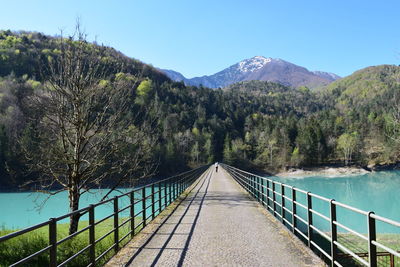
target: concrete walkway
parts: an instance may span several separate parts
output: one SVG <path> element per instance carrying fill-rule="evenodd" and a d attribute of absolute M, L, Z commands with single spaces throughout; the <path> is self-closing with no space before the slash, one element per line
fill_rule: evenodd
<path fill-rule="evenodd" d="M 323 262 L 294 237 L 255 201 L 221 168 L 216 174 L 214 168 L 210 168 L 198 181 L 189 194 L 173 212 L 148 226 L 115 257 L 109 262 L 107 266 L 325 266 Z"/>

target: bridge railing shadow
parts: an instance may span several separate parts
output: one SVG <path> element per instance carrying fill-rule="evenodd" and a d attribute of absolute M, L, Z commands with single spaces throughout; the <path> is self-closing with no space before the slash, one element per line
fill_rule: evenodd
<path fill-rule="evenodd" d="M 82 266 L 92 266 L 104 264 L 149 223 L 155 219 L 160 213 L 170 205 L 207 170 L 209 164 L 198 168 L 147 184 L 136 187 L 122 194 L 106 200 L 41 223 L 28 228 L 9 233 L 0 237 L 0 266 L 7 266 L 49 266 L 53 267 L 61 265 Z M 80 225 L 76 232 L 68 234 L 61 230 L 59 226 L 65 220 L 72 217 L 77 217 L 88 220 Z M 107 206 L 110 210 L 106 215 L 100 214 L 99 209 Z M 19 249 L 18 253 L 8 254 L 14 248 Z M 32 243 L 31 239 L 39 239 L 44 242 Z"/>
<path fill-rule="evenodd" d="M 154 227 L 156 224 L 156 229 L 151 232 L 150 235 L 143 244 L 136 248 L 136 252 L 132 255 L 125 265 L 128 266 L 135 263 L 135 260 L 146 250 L 153 250 L 152 255 L 146 254 L 146 262 L 151 262 L 150 266 L 155 266 L 159 261 L 163 254 L 167 250 L 175 250 L 180 251 L 180 255 L 177 261 L 177 266 L 182 266 L 186 256 L 187 251 L 197 224 L 198 219 L 205 200 L 208 196 L 208 190 L 211 178 L 212 173 L 211 169 L 207 175 L 194 186 L 191 191 L 195 191 L 194 195 L 189 200 L 187 194 L 180 204 L 175 207 L 160 223 L 153 223 Z M 178 236 L 183 237 L 179 243 L 180 247 L 168 247 L 172 239 Z M 177 230 L 183 226 L 185 229 L 190 225 L 190 231 L 181 233 Z M 178 207 L 184 207 L 184 210 L 182 214 L 178 214 L 177 211 Z M 155 246 L 151 246 L 152 242 L 160 242 L 160 240 L 165 240 Z M 172 226 L 172 229 L 165 231 L 168 225 Z"/>

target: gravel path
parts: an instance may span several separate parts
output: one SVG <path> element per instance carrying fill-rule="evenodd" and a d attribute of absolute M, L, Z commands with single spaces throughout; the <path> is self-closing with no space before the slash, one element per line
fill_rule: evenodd
<path fill-rule="evenodd" d="M 110 262 L 107 266 L 326 266 L 319 259 L 285 229 L 255 201 L 224 171 L 220 168 L 216 174 L 214 168 L 210 168 L 179 206 L 169 215 L 159 222 L 145 228 L 141 238 L 136 238 L 129 244 Z"/>

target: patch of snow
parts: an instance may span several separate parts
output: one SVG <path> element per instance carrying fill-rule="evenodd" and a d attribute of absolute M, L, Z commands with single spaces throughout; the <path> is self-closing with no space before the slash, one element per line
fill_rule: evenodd
<path fill-rule="evenodd" d="M 238 63 L 237 68 L 240 72 L 253 72 L 259 69 L 260 69 L 273 60 L 272 58 L 266 58 L 262 56 L 255 56 L 255 57 L 248 59 L 242 61 Z"/>

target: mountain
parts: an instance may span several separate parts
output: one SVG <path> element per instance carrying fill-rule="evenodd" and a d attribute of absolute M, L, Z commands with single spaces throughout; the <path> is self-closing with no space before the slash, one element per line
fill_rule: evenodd
<path fill-rule="evenodd" d="M 331 73 L 318 71 L 312 72 L 303 67 L 294 64 L 280 59 L 268 58 L 261 56 L 255 56 L 255 57 L 241 61 L 221 71 L 209 76 L 196 77 L 188 79 L 178 72 L 169 70 L 161 70 L 174 81 L 182 81 L 189 85 L 193 85 L 197 86 L 201 85 L 212 88 L 226 87 L 236 82 L 253 80 L 268 81 L 279 83 L 283 85 L 293 87 L 306 86 L 312 88 L 323 86 L 328 84 L 340 78 L 338 75 Z"/>
<path fill-rule="evenodd" d="M 59 53 L 59 44 L 57 38 L 36 32 L 13 32 L 9 30 L 4 31 L 0 29 L 0 78 L 12 74 L 18 77 L 27 76 L 39 80 L 43 78 L 43 58 L 55 58 Z M 112 47 L 104 47 L 105 64 L 110 66 L 108 72 L 116 71 L 112 67 L 112 63 L 123 66 L 123 71 L 134 75 L 139 74 L 161 83 L 171 80 L 164 73 L 157 69 L 138 60 L 126 56 Z M 99 46 L 90 43 L 89 47 L 94 49 Z"/>
<path fill-rule="evenodd" d="M 396 103 L 392 103 L 397 97 L 397 92 L 400 88 L 400 66 L 392 65 L 380 65 L 378 66 L 372 66 L 359 70 L 344 78 L 331 83 L 327 86 L 320 88 L 315 91 L 329 98 L 334 103 L 342 108 L 346 108 L 350 109 L 354 108 L 358 108 L 375 103 L 375 105 L 381 105 L 376 103 L 383 100 L 383 105 L 388 107 Z"/>
<path fill-rule="evenodd" d="M 99 84 L 99 88 L 105 84 L 110 85 L 119 80 L 118 87 L 128 85 L 132 87 L 132 96 L 129 100 L 130 111 L 121 118 L 130 124 L 127 134 L 135 134 L 142 124 L 147 122 L 156 128 L 143 132 L 144 141 L 154 140 L 156 147 L 147 154 L 157 162 L 160 176 L 193 166 L 222 160 L 232 165 L 271 170 L 288 167 L 338 163 L 349 157 L 340 142 L 347 139 L 352 151 L 351 159 L 353 164 L 367 165 L 396 163 L 400 157 L 400 124 L 395 112 L 399 106 L 400 76 L 400 67 L 393 65 L 369 67 L 315 90 L 304 88 L 293 88 L 270 81 L 255 80 L 265 78 L 268 68 L 272 68 L 268 77 L 281 75 L 286 77 L 284 81 L 294 81 L 293 77 L 311 77 L 315 80 L 329 82 L 338 77 L 330 73 L 314 72 L 279 59 L 257 57 L 240 62 L 214 75 L 196 78 L 210 83 L 224 80 L 244 79 L 219 90 L 190 86 L 173 82 L 162 72 L 137 60 L 129 58 L 110 47 L 101 50 L 94 44 L 88 44 L 87 48 L 98 52 L 107 71 Z M 0 189 L 13 188 L 37 177 L 37 173 L 27 173 L 31 166 L 21 149 L 21 144 L 29 146 L 32 152 L 39 154 L 42 148 L 35 144 L 45 136 L 50 136 L 50 132 L 40 135 L 35 134 L 42 120 L 41 107 L 33 108 L 32 94 L 43 94 L 48 90 L 46 72 L 41 72 L 49 58 L 57 60 L 61 43 L 56 38 L 38 33 L 0 31 L 0 148 Z M 177 79 L 186 79 L 178 73 L 167 71 Z M 126 150 L 134 149 L 129 135 Z M 147 86 L 146 90 L 137 90 L 142 83 Z M 95 107 L 103 102 L 92 102 Z M 28 118 L 32 115 L 37 116 L 34 120 Z"/>
<path fill-rule="evenodd" d="M 159 70 L 168 76 L 171 80 L 176 81 L 185 81 L 183 82 L 187 83 L 188 79 L 184 77 L 181 73 L 172 70 L 162 69 L 157 69 Z"/>
<path fill-rule="evenodd" d="M 323 78 L 333 81 L 340 79 L 341 77 L 333 73 L 320 71 L 313 71 L 314 74 L 322 78 Z"/>

